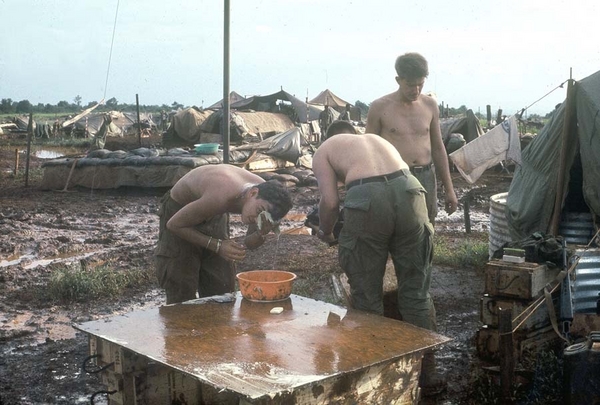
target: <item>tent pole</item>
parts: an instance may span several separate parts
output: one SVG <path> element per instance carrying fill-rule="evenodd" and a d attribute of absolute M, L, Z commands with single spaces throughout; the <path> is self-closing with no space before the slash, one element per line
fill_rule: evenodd
<path fill-rule="evenodd" d="M 563 124 L 559 165 L 559 169 L 557 183 L 557 188 L 555 198 L 554 208 L 549 231 L 550 234 L 556 236 L 558 233 L 565 187 L 564 183 L 565 179 L 566 161 L 567 157 L 566 148 L 568 144 L 569 136 L 569 132 L 572 125 L 572 116 L 574 104 L 574 81 L 572 78 L 572 71 L 568 81 L 566 102 L 565 109 L 565 116 Z"/>
<path fill-rule="evenodd" d="M 230 136 L 230 109 L 229 84 L 230 53 L 229 49 L 230 33 L 230 0 L 224 0 L 224 54 L 223 77 L 223 112 L 222 125 L 223 147 L 223 163 L 228 164 L 229 162 Z"/>
<path fill-rule="evenodd" d="M 136 96 L 136 105 L 137 119 L 138 129 L 137 127 L 138 137 L 138 142 L 140 148 L 142 146 L 141 131 L 140 113 L 139 102 L 139 97 L 137 93 Z"/>

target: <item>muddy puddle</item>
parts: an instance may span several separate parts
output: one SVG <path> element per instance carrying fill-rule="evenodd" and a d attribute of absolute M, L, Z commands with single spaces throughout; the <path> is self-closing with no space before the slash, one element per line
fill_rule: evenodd
<path fill-rule="evenodd" d="M 41 145 L 33 143 L 30 146 L 30 156 L 45 160 L 61 158 L 69 156 L 79 156 L 85 153 L 80 148 L 59 146 L 45 145 L 47 144 Z M 27 147 L 22 145 L 17 147 L 13 146 L 0 146 L 0 152 L 7 152 L 16 158 L 17 154 L 21 165 L 25 161 L 27 154 Z"/>

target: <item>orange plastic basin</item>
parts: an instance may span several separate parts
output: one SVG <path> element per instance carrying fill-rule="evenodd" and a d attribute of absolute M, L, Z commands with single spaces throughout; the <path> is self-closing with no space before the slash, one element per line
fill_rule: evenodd
<path fill-rule="evenodd" d="M 240 291 L 243 297 L 249 300 L 262 302 L 267 301 L 278 301 L 287 299 L 290 295 L 292 290 L 293 281 L 297 278 L 296 274 L 290 272 L 278 270 L 256 270 L 252 271 L 242 272 L 236 275 L 239 285 Z"/>

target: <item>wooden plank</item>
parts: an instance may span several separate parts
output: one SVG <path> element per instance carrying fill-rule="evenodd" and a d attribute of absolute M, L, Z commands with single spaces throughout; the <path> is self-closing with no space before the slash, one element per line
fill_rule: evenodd
<path fill-rule="evenodd" d="M 298 404 L 325 405 L 333 403 L 387 404 L 402 405 L 414 405 L 418 403 L 420 395 L 418 383 L 421 366 L 422 354 L 417 352 L 406 356 L 393 362 L 375 365 L 323 381 L 316 382 L 293 390 L 274 393 L 267 397 L 254 398 L 242 395 L 227 388 L 219 389 L 194 379 L 184 373 L 156 363 L 150 364 L 145 372 L 134 376 L 135 396 L 134 401 L 124 403 L 134 405 L 148 404 L 197 403 L 232 405 L 283 405 L 293 403 Z M 244 382 L 251 385 L 254 381 L 249 378 Z M 340 390 L 341 385 L 345 388 Z"/>
<path fill-rule="evenodd" d="M 512 326 L 512 310 L 507 308 L 500 308 L 498 316 L 499 320 L 500 351 L 501 388 L 503 403 L 507 404 L 514 402 L 512 397 L 513 385 L 513 379 L 516 361 L 515 360 L 514 346 Z"/>

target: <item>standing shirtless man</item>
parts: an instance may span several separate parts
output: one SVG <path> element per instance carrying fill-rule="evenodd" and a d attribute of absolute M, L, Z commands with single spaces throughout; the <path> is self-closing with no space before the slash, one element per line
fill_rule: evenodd
<path fill-rule="evenodd" d="M 259 176 L 239 167 L 221 164 L 201 166 L 187 173 L 162 198 L 159 213 L 160 219 L 158 243 L 155 252 L 156 271 L 160 286 L 166 290 L 167 304 L 182 302 L 200 297 L 222 294 L 235 291 L 235 267 L 230 263 L 244 259 L 247 247 L 253 249 L 263 244 L 265 234 L 272 230 L 272 223 L 257 227 L 258 217 L 265 211 L 269 213 L 273 221 L 278 221 L 292 208 L 292 200 L 286 188 L 276 180 L 266 182 Z M 250 225 L 244 245 L 229 239 L 229 213 L 241 214 L 242 223 Z"/>
<path fill-rule="evenodd" d="M 430 221 L 434 223 L 437 212 L 437 193 L 436 170 L 439 174 L 445 193 L 445 210 L 449 215 L 457 209 L 457 198 L 453 188 L 446 151 L 442 140 L 439 119 L 439 107 L 432 97 L 421 94 L 425 80 L 429 75 L 427 59 L 417 53 L 407 53 L 398 57 L 395 64 L 399 89 L 372 102 L 367 117 L 366 133 L 376 133 L 395 146 L 410 169 L 427 191 L 427 205 Z"/>

